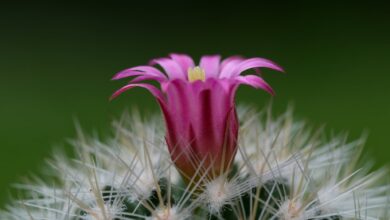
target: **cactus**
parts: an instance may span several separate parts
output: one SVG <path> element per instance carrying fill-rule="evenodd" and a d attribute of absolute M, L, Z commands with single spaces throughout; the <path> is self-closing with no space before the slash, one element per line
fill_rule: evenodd
<path fill-rule="evenodd" d="M 275 118 L 271 117 L 269 111 L 257 112 L 249 108 L 239 108 L 238 115 L 241 119 L 238 144 L 238 151 L 231 170 L 227 173 L 211 178 L 204 171 L 202 175 L 195 175 L 189 181 L 184 178 L 174 165 L 164 139 L 164 125 L 157 116 L 144 120 L 137 114 L 127 114 L 113 124 L 114 136 L 104 142 L 92 137 L 87 137 L 79 130 L 77 139 L 72 143 L 77 154 L 71 160 L 60 151 L 56 152 L 48 163 L 51 170 L 42 180 L 36 179 L 28 183 L 15 185 L 24 194 L 24 198 L 10 203 L 5 211 L 1 212 L 0 219 L 11 220 L 29 219 L 40 220 L 52 219 L 97 220 L 155 219 L 166 220 L 203 219 L 256 219 L 293 220 L 388 219 L 386 211 L 389 207 L 389 186 L 385 181 L 388 172 L 385 168 L 370 172 L 372 168 L 369 163 L 363 163 L 359 157 L 365 137 L 348 143 L 344 134 L 328 139 L 320 132 L 314 132 L 301 121 L 293 120 L 291 110 Z"/>

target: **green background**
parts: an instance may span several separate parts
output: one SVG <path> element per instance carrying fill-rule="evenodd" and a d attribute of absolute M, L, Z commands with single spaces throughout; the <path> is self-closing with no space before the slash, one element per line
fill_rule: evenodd
<path fill-rule="evenodd" d="M 23 3 L 11 1 L 3 4 L 0 10 L 0 170 L 0 207 L 7 200 L 12 184 L 33 173 L 39 172 L 55 147 L 69 148 L 66 140 L 75 136 L 74 122 L 79 121 L 83 128 L 91 134 L 95 132 L 101 137 L 110 135 L 110 121 L 118 117 L 124 110 L 137 107 L 148 113 L 158 112 L 158 108 L 151 95 L 138 88 L 109 103 L 108 98 L 114 90 L 126 82 L 110 82 L 112 75 L 125 68 L 146 63 L 152 58 L 166 55 L 171 52 L 182 52 L 190 54 L 197 60 L 202 54 L 220 53 L 224 56 L 239 54 L 249 57 L 258 56 L 274 60 L 286 69 L 287 75 L 268 71 L 265 76 L 278 94 L 273 98 L 274 112 L 282 112 L 290 102 L 294 104 L 296 117 L 306 119 L 314 126 L 325 125 L 328 133 L 349 131 L 352 140 L 368 130 L 369 136 L 366 151 L 380 166 L 390 161 L 389 131 L 390 117 L 390 18 L 387 5 L 377 3 L 369 5 L 361 4 L 356 1 L 342 4 L 337 2 L 311 3 L 298 1 L 288 4 L 257 1 L 223 2 L 216 4 L 198 1 L 133 4 L 84 2 L 86 3 L 45 2 Z M 248 103 L 259 108 L 270 101 L 270 96 L 264 92 L 242 87 L 237 98 L 239 103 Z"/>

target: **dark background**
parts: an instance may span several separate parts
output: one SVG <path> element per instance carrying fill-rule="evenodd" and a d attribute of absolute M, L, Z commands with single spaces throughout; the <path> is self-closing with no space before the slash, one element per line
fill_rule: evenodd
<path fill-rule="evenodd" d="M 136 106 L 148 114 L 158 112 L 158 108 L 151 95 L 140 89 L 136 89 L 112 102 L 107 100 L 114 90 L 126 82 L 110 82 L 114 73 L 125 68 L 146 63 L 149 59 L 166 55 L 171 52 L 183 52 L 191 54 L 196 60 L 203 54 L 219 53 L 225 56 L 239 54 L 249 57 L 258 56 L 272 59 L 284 67 L 288 74 L 267 71 L 265 77 L 278 93 L 273 99 L 274 111 L 281 113 L 292 101 L 297 118 L 306 119 L 313 125 L 318 127 L 325 124 L 327 133 L 349 131 L 351 139 L 359 137 L 364 131 L 370 131 L 366 151 L 380 166 L 390 161 L 390 147 L 388 143 L 390 118 L 390 14 L 388 5 L 372 2 L 368 5 L 354 1 L 342 3 L 325 1 L 309 2 L 296 1 L 290 3 L 255 1 L 242 1 L 213 3 L 201 1 L 127 3 L 119 2 L 102 3 L 90 2 L 79 3 L 59 2 L 35 2 L 25 3 L 10 1 L 1 4 L 0 11 L 0 191 L 0 206 L 7 200 L 12 184 L 44 167 L 44 161 L 56 146 L 68 148 L 66 140 L 75 136 L 74 121 L 79 121 L 83 128 L 91 134 L 95 132 L 102 138 L 110 134 L 110 121 L 116 118 L 125 110 Z M 260 108 L 270 101 L 270 97 L 264 92 L 242 87 L 238 94 L 238 103 L 249 103 Z"/>

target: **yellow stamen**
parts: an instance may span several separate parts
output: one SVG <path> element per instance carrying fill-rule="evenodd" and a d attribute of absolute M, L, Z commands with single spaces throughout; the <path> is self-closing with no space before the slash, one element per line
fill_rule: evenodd
<path fill-rule="evenodd" d="M 188 78 L 189 82 L 193 82 L 197 80 L 200 80 L 205 81 L 205 71 L 201 68 L 198 66 L 197 66 L 193 68 L 189 68 L 188 71 Z"/>

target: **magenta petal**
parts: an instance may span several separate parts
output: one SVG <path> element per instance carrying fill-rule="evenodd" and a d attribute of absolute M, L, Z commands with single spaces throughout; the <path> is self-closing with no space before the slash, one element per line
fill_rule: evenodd
<path fill-rule="evenodd" d="M 228 64 L 231 62 L 237 62 L 237 61 L 239 62 L 243 60 L 244 60 L 244 58 L 240 56 L 232 56 L 228 57 L 224 59 L 223 60 L 221 63 L 221 69 L 222 69 Z"/>
<path fill-rule="evenodd" d="M 132 68 L 126 69 L 116 74 L 116 75 L 111 79 L 116 80 L 133 76 L 142 75 L 148 76 L 165 77 L 165 76 L 162 72 L 157 69 L 153 67 L 147 66 L 138 66 Z"/>
<path fill-rule="evenodd" d="M 138 76 L 134 78 L 129 82 L 132 83 L 136 83 L 147 80 L 153 80 L 158 82 L 161 83 L 164 81 L 166 81 L 166 78 L 165 77 L 149 76 Z"/>
<path fill-rule="evenodd" d="M 220 71 L 219 78 L 229 78 L 233 75 L 232 74 L 237 67 L 244 59 L 238 56 L 233 56 L 228 58 L 227 58 L 222 61 Z"/>
<path fill-rule="evenodd" d="M 261 58 L 252 58 L 243 61 L 239 64 L 236 70 L 234 71 L 233 76 L 237 76 L 241 73 L 247 70 L 255 68 L 262 68 L 260 67 L 268 68 L 282 72 L 284 72 L 283 68 L 278 65 L 275 63 L 267 59 Z"/>
<path fill-rule="evenodd" d="M 147 66 L 137 66 L 129 69 L 131 70 L 145 72 L 149 73 L 156 76 L 166 76 L 166 75 L 156 68 L 155 67 Z"/>
<path fill-rule="evenodd" d="M 185 54 L 176 54 L 172 53 L 174 54 L 170 54 L 170 56 L 172 59 L 173 60 L 179 64 L 182 69 L 183 72 L 187 72 L 189 68 L 193 68 L 195 66 L 194 63 L 193 59 L 189 56 Z"/>
<path fill-rule="evenodd" d="M 205 71 L 206 77 L 207 78 L 213 77 L 217 78 L 219 74 L 220 61 L 221 57 L 218 55 L 211 55 L 209 56 L 202 56 L 200 62 L 200 67 Z"/>
<path fill-rule="evenodd" d="M 161 102 L 163 102 L 163 96 L 161 91 L 152 85 L 148 84 L 144 84 L 140 83 L 141 84 L 129 84 L 125 86 L 124 86 L 115 92 L 110 98 L 110 100 L 114 99 L 115 98 L 124 92 L 135 87 L 139 87 L 147 89 L 149 92 Z"/>
<path fill-rule="evenodd" d="M 129 69 L 125 69 L 127 70 L 124 70 L 120 72 L 113 76 L 112 80 L 117 80 L 133 76 L 145 75 L 145 72 L 133 71 Z"/>
<path fill-rule="evenodd" d="M 186 79 L 187 75 L 186 72 L 184 72 L 182 68 L 178 63 L 171 59 L 165 58 L 158 58 L 160 59 L 155 59 L 151 61 L 151 64 L 157 64 L 161 66 L 165 71 L 169 78 L 170 79 L 178 79 L 176 78 L 182 79 Z"/>
<path fill-rule="evenodd" d="M 172 119 L 176 122 L 175 125 L 180 133 L 187 139 L 187 134 L 189 126 L 190 114 L 193 109 L 191 105 L 193 102 L 191 99 L 192 94 L 188 88 L 189 86 L 187 82 L 183 80 L 177 79 L 172 81 L 166 85 L 166 93 L 167 103 L 168 109 L 170 113 L 174 118 Z"/>
<path fill-rule="evenodd" d="M 255 88 L 259 88 L 264 90 L 273 95 L 275 94 L 271 86 L 260 77 L 258 76 L 252 75 L 249 75 L 245 76 L 238 76 L 234 78 L 241 84 L 245 84 L 251 86 Z"/>

